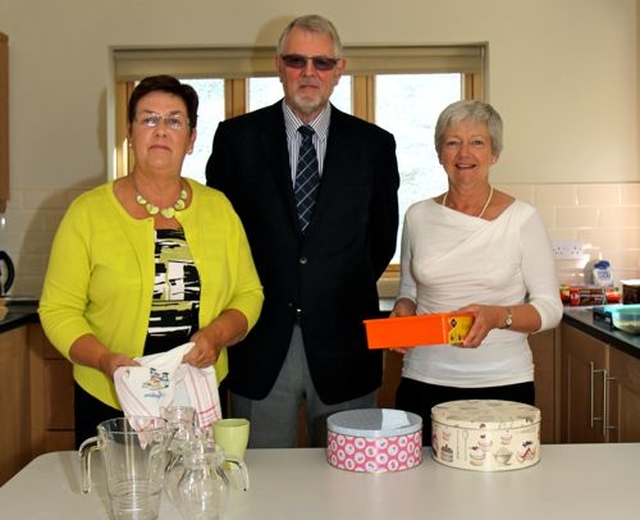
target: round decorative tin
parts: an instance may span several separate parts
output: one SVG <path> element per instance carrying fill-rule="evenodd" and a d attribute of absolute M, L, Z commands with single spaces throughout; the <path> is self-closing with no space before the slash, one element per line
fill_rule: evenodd
<path fill-rule="evenodd" d="M 440 463 L 457 468 L 479 471 L 503 471 L 524 468 L 537 463 L 540 457 L 540 430 L 541 414 L 538 408 L 525 404 L 508 401 L 492 400 L 462 400 L 443 403 L 432 408 L 431 414 L 432 424 L 432 458 Z"/>
<path fill-rule="evenodd" d="M 386 409 L 357 409 L 335 413 L 327 418 L 328 435 L 327 456 L 329 464 L 338 468 L 356 472 L 366 472 L 373 473 L 398 471 L 413 468 L 422 462 L 422 419 L 418 415 L 400 410 Z"/>

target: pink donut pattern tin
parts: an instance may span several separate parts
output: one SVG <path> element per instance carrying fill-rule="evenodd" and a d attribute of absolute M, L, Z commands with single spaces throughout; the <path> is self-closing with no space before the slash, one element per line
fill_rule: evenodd
<path fill-rule="evenodd" d="M 418 466 L 422 460 L 422 419 L 418 415 L 400 410 L 386 409 L 358 409 L 334 413 L 327 418 L 328 433 L 327 458 L 329 464 L 337 468 L 356 472 L 377 473 L 401 471 Z"/>
<path fill-rule="evenodd" d="M 432 458 L 442 464 L 457 468 L 487 472 L 520 469 L 536 464 L 540 457 L 540 430 L 541 414 L 538 408 L 525 404 L 508 401 L 494 400 L 461 400 L 443 403 L 432 408 L 431 414 L 432 424 Z"/>

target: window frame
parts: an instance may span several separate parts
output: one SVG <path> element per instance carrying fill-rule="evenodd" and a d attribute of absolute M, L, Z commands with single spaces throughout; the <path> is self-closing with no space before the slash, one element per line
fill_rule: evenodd
<path fill-rule="evenodd" d="M 253 77 L 277 76 L 274 60 L 275 49 L 271 47 L 221 47 L 183 47 L 179 48 L 157 47 L 115 47 L 111 49 L 115 82 L 115 177 L 122 177 L 131 171 L 132 163 L 127 137 L 127 102 L 136 82 L 147 76 L 157 74 L 170 74 L 179 78 L 224 79 L 225 101 L 225 119 L 246 113 L 248 105 L 247 80 Z M 346 74 L 352 76 L 353 115 L 375 123 L 375 78 L 376 74 L 439 73 L 462 73 L 464 78 L 461 98 L 483 100 L 487 91 L 487 66 L 488 44 L 484 42 L 455 45 L 377 46 L 344 46 L 344 56 L 347 61 Z"/>

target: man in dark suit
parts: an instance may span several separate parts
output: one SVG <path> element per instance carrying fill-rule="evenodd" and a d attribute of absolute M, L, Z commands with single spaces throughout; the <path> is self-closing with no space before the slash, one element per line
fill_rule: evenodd
<path fill-rule="evenodd" d="M 380 316 L 376 283 L 395 252 L 398 221 L 397 193 L 399 178 L 393 136 L 380 128 L 338 110 L 328 100 L 345 67 L 341 44 L 333 23 L 314 14 L 293 20 L 280 37 L 275 61 L 284 90 L 284 99 L 274 105 L 220 123 L 206 170 L 207 184 L 225 192 L 244 224 L 264 290 L 265 300 L 259 322 L 241 343 L 229 349 L 230 371 L 227 381 L 231 394 L 232 415 L 251 420 L 250 447 L 296 447 L 299 409 L 305 403 L 308 446 L 326 446 L 326 417 L 334 412 L 347 409 L 373 407 L 382 375 L 382 353 L 367 349 L 363 320 Z M 304 201 L 298 200 L 298 185 L 306 170 L 309 178 Z M 300 216 L 297 206 L 305 207 L 306 215 Z"/>

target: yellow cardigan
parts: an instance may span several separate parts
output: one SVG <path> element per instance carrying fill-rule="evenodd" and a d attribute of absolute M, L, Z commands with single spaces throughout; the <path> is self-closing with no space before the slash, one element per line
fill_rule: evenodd
<path fill-rule="evenodd" d="M 39 307 L 39 316 L 45 332 L 52 344 L 68 359 L 70 349 L 75 340 L 86 334 L 93 334 L 110 349 L 135 358 L 142 355 L 149 322 L 155 269 L 154 260 L 154 226 L 152 218 L 137 220 L 130 216 L 115 197 L 112 180 L 81 195 L 71 204 L 60 225 L 53 243 Z M 222 193 L 187 179 L 194 194 L 190 206 L 175 215 L 182 226 L 200 277 L 201 286 L 199 320 L 202 325 L 208 324 L 224 310 L 234 308 L 245 315 L 251 328 L 256 324 L 262 305 L 263 293 L 243 227 L 231 205 Z M 110 406 L 120 408 L 112 380 L 100 371 L 74 363 L 74 379 L 84 390 Z M 227 375 L 227 353 L 224 349 L 215 367 L 219 382 Z"/>

